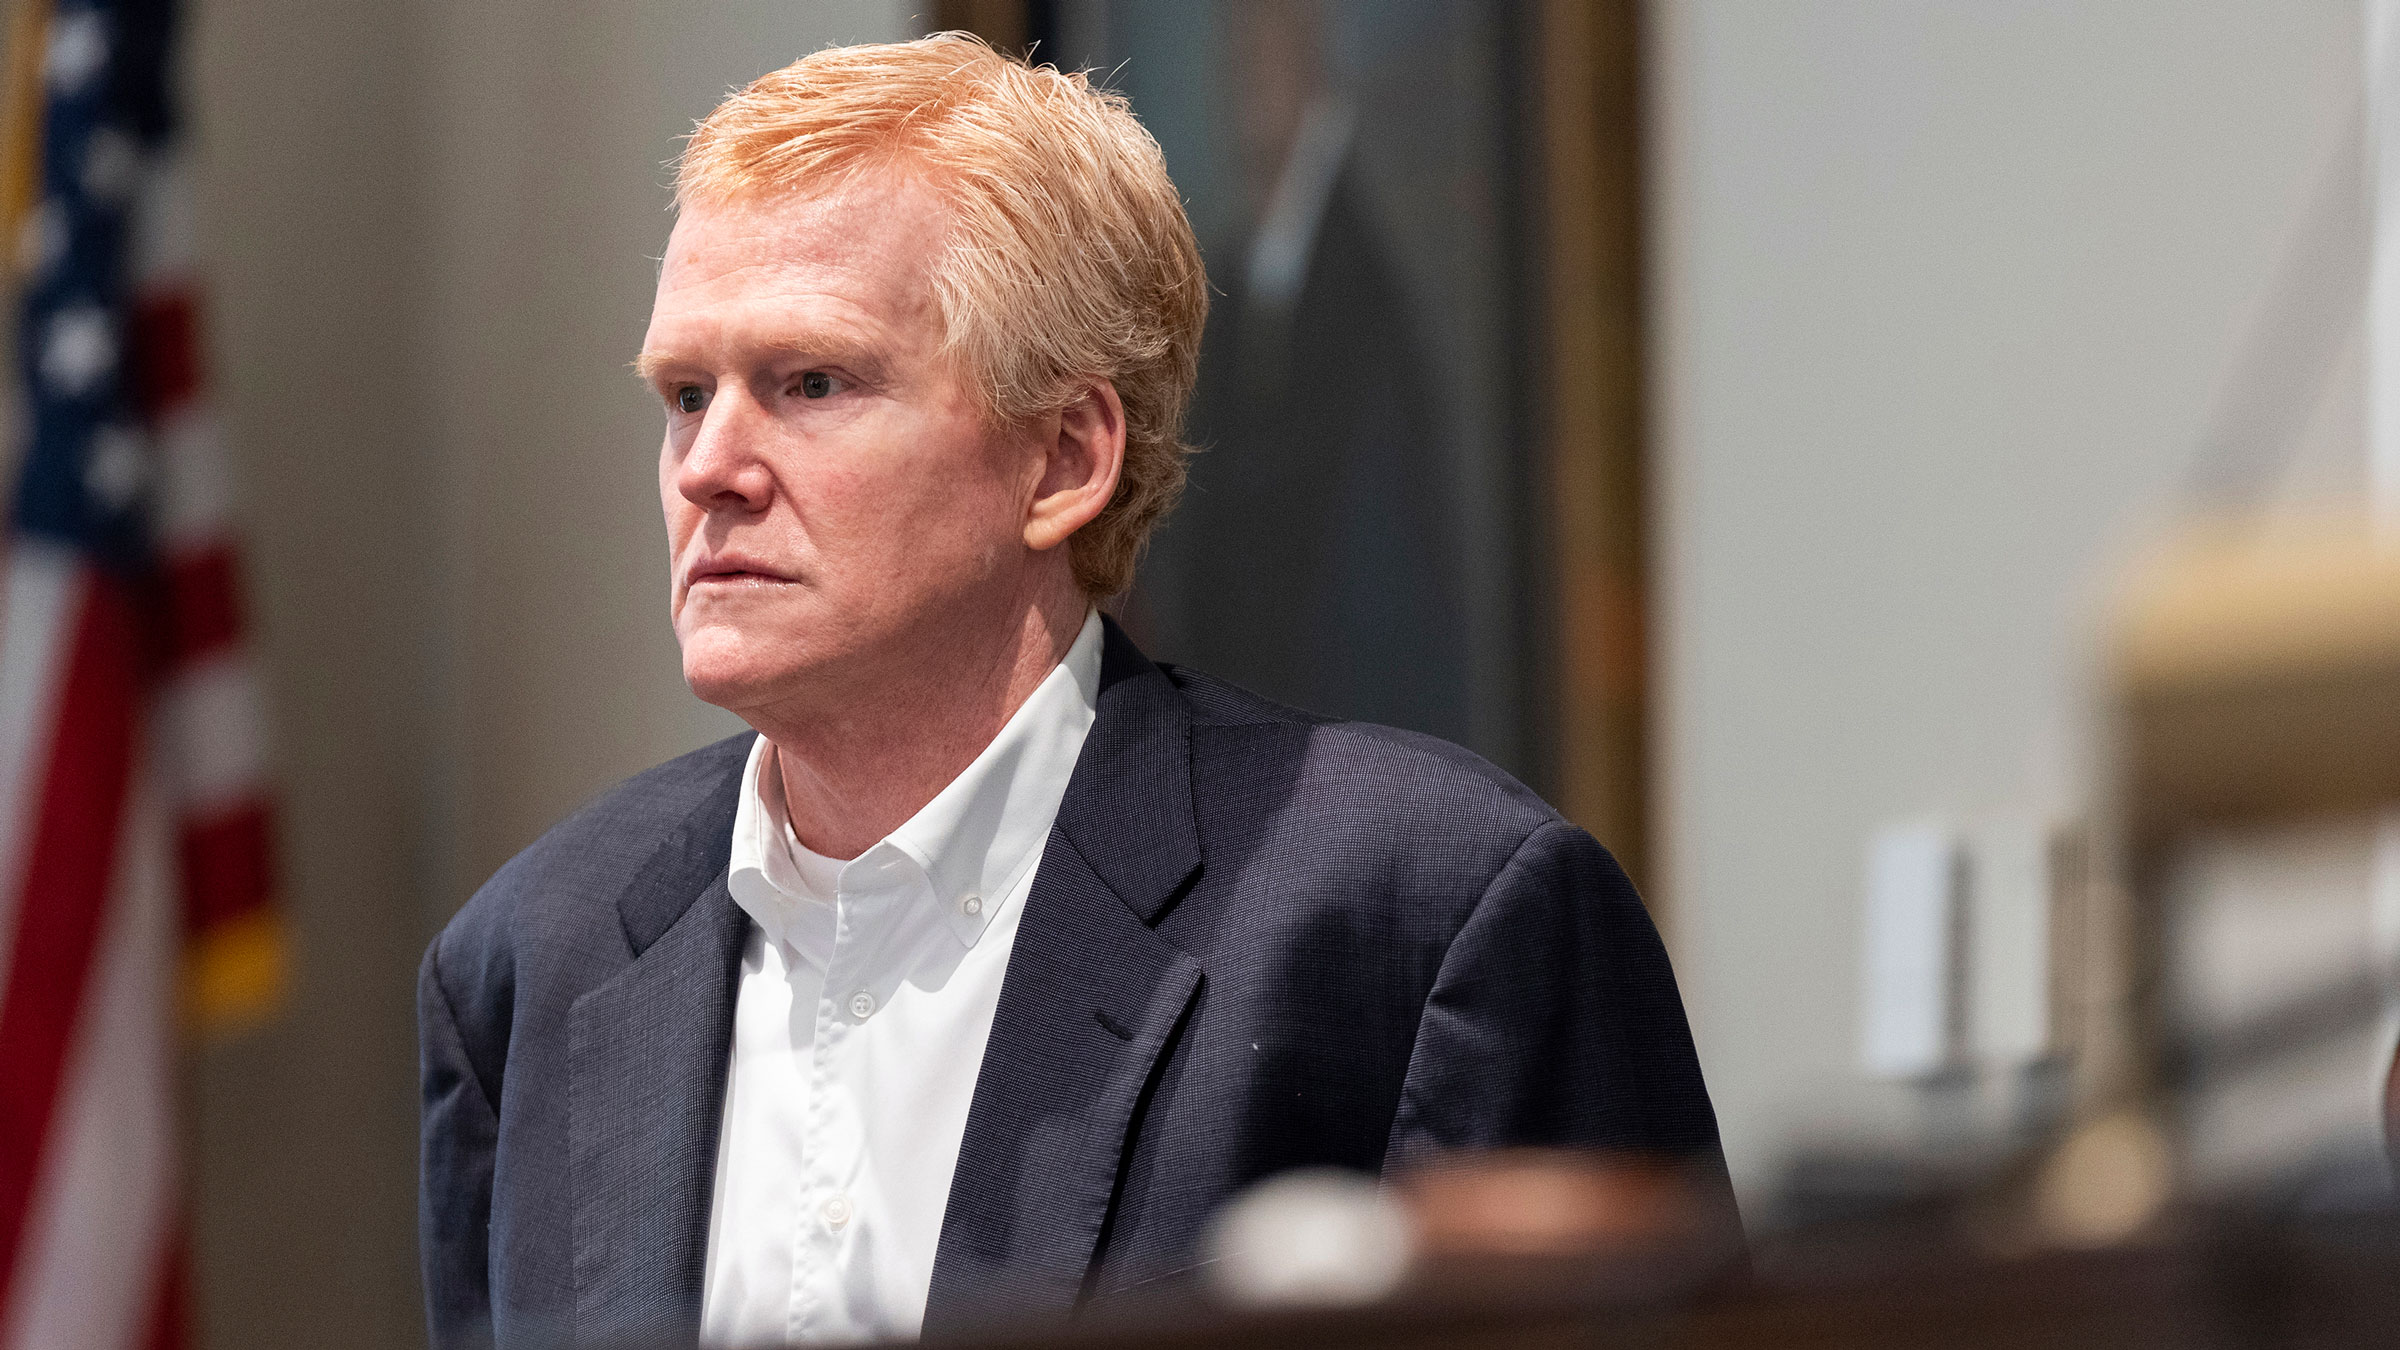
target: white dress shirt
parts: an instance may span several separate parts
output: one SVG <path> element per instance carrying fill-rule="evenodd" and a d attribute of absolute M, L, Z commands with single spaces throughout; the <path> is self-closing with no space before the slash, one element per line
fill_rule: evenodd
<path fill-rule="evenodd" d="M 760 736 L 746 766 L 734 825 L 728 889 L 754 923 L 743 957 L 716 1173 L 703 1297 L 702 1342 L 715 1347 L 916 1336 L 921 1327 L 942 1220 L 1016 927 L 1049 831 L 1096 710 L 1102 626 L 1095 612 L 1058 665 L 981 754 L 913 818 L 849 863 L 811 853 L 791 832 L 769 741 Z"/>

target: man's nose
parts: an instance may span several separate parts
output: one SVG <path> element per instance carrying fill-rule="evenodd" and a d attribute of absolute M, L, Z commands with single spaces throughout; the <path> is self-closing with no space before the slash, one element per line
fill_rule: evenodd
<path fill-rule="evenodd" d="M 688 501 L 707 510 L 764 510 L 772 493 L 773 477 L 761 454 L 768 430 L 764 411 L 738 386 L 723 389 L 713 398 L 677 470 L 676 488 Z"/>

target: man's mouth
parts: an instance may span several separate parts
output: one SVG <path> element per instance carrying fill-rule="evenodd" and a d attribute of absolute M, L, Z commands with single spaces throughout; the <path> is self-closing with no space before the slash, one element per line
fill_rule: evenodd
<path fill-rule="evenodd" d="M 696 589 L 704 586 L 721 587 L 754 587 L 787 584 L 792 578 L 740 563 L 723 562 L 706 564 L 693 569 L 686 582 L 687 588 Z"/>

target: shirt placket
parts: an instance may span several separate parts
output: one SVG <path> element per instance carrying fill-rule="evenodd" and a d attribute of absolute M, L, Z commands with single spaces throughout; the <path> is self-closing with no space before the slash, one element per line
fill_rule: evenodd
<path fill-rule="evenodd" d="M 867 1016 L 852 1005 L 857 993 L 871 983 L 863 966 L 879 945 L 876 932 L 889 910 L 871 886 L 854 888 L 846 877 L 837 897 L 835 935 L 813 1019 L 810 1068 L 811 1086 L 800 1212 L 794 1215 L 791 1339 L 798 1340 L 857 1330 L 837 1323 L 842 1320 L 842 1265 L 860 1220 L 850 1188 L 858 1167 L 858 1104 L 849 1098 L 846 1061 L 854 1055 Z"/>

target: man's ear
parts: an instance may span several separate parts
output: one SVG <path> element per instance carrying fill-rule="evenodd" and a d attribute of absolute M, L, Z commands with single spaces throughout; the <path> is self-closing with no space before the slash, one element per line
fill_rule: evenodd
<path fill-rule="evenodd" d="M 1125 423 L 1122 402 L 1110 381 L 1095 379 L 1087 384 L 1081 396 L 1054 417 L 1038 423 L 1043 440 L 1042 474 L 1026 516 L 1024 538 L 1030 547 L 1040 552 L 1056 547 L 1101 513 L 1113 496 L 1122 469 L 1125 449 Z"/>

